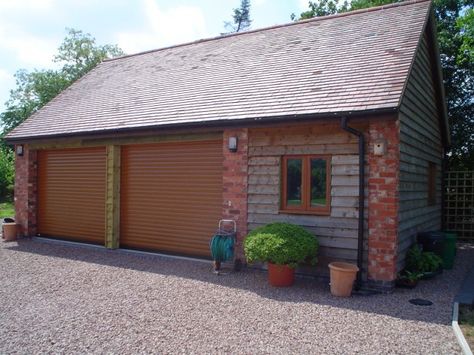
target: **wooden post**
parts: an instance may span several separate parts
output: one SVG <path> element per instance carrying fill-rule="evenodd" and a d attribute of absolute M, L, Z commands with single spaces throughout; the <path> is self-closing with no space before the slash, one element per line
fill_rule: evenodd
<path fill-rule="evenodd" d="M 107 145 L 107 160 L 106 183 L 106 234 L 105 247 L 112 249 L 116 249 L 119 247 L 120 225 L 120 183 L 121 161 L 121 150 L 120 146 L 114 145 Z"/>

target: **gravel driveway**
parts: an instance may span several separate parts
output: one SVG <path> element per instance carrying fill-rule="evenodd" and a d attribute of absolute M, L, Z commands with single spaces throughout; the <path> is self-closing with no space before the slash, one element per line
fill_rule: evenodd
<path fill-rule="evenodd" d="M 310 279 L 298 279 L 294 288 L 276 289 L 267 285 L 265 273 L 252 269 L 220 276 L 211 273 L 210 263 L 191 261 L 34 240 L 23 240 L 19 242 L 0 243 L 0 353 L 285 353 L 318 353 L 362 354 L 400 353 L 407 354 L 460 353 L 451 328 L 451 302 L 468 268 L 474 261 L 474 249 L 459 250 L 455 270 L 445 272 L 434 280 L 422 282 L 415 290 L 397 290 L 391 295 L 355 296 L 347 300 L 331 297 L 327 285 Z M 422 307 L 409 304 L 407 300 L 419 297 L 434 301 L 434 306 Z"/>

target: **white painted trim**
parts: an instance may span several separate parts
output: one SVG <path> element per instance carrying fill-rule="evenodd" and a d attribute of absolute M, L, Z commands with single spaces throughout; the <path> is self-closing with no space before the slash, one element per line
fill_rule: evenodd
<path fill-rule="evenodd" d="M 458 341 L 460 345 L 464 355 L 473 355 L 473 354 L 460 328 L 458 323 L 459 309 L 459 304 L 460 303 L 456 302 L 453 305 L 453 317 L 452 324 L 453 330 Z"/>

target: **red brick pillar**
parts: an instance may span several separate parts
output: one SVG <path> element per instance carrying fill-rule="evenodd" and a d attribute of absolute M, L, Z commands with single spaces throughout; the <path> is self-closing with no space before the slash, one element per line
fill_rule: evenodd
<path fill-rule="evenodd" d="M 380 289 L 391 289 L 396 278 L 397 266 L 398 226 L 399 192 L 399 173 L 400 169 L 399 160 L 400 156 L 399 145 L 399 121 L 387 121 L 371 122 L 369 129 L 368 160 L 369 168 L 368 191 L 368 226 L 369 230 L 368 247 L 368 275 L 369 283 Z M 376 154 L 374 150 L 376 144 L 381 144 L 385 148 L 383 152 Z"/>
<path fill-rule="evenodd" d="M 37 152 L 34 150 L 29 150 L 25 144 L 23 157 L 16 155 L 15 160 L 15 184 L 14 188 L 15 210 L 15 218 L 19 228 L 18 232 L 20 236 L 35 236 L 37 232 L 36 230 L 37 224 Z"/>
<path fill-rule="evenodd" d="M 242 242 L 247 233 L 247 197 L 248 175 L 248 129 L 225 129 L 223 136 L 223 152 L 224 156 L 223 171 L 223 205 L 222 218 L 235 220 L 237 224 L 237 244 L 235 250 L 237 258 L 244 260 L 244 256 Z M 238 148 L 236 152 L 230 152 L 228 148 L 229 137 L 237 137 L 238 141 Z"/>

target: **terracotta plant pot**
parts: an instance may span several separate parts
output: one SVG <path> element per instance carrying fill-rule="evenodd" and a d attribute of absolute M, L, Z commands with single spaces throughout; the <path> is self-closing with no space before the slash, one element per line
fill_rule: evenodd
<path fill-rule="evenodd" d="M 350 297 L 352 292 L 353 284 L 356 278 L 357 272 L 360 270 L 357 266 L 349 263 L 341 262 L 334 262 L 329 264 L 330 272 L 330 282 L 331 294 L 335 296 L 342 297 Z"/>
<path fill-rule="evenodd" d="M 287 265 L 279 265 L 268 262 L 268 276 L 270 285 L 278 287 L 288 287 L 293 285 L 295 277 L 295 272 L 294 268 L 291 268 Z"/>
<path fill-rule="evenodd" d="M 5 240 L 6 241 L 12 241 L 16 240 L 17 236 L 17 224 L 15 223 L 4 223 L 2 224 L 3 232 L 3 237 Z"/>

